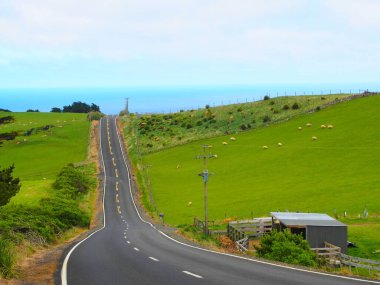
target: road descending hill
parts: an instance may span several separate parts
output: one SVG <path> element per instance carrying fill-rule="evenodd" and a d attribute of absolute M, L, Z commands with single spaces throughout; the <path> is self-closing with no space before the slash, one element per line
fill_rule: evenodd
<path fill-rule="evenodd" d="M 213 145 L 210 151 L 219 157 L 208 161 L 208 169 L 213 174 L 209 181 L 209 212 L 210 220 L 222 220 L 228 217 L 247 218 L 254 216 L 267 216 L 270 211 L 286 211 L 323 212 L 342 216 L 345 210 L 349 216 L 356 217 L 367 209 L 370 217 L 374 218 L 380 214 L 380 133 L 378 129 L 380 118 L 380 96 L 371 96 L 337 104 L 326 109 L 292 119 L 286 122 L 232 136 L 237 140 L 231 140 L 231 135 L 198 141 L 144 156 L 144 165 L 149 165 L 150 181 L 154 200 L 159 211 L 164 213 L 166 222 L 175 225 L 190 224 L 194 216 L 203 217 L 203 186 L 201 178 L 196 175 L 202 171 L 202 161 L 196 160 L 195 156 L 202 153 L 202 144 Z M 371 250 L 380 249 L 380 243 L 375 237 L 379 235 L 371 228 L 368 234 L 374 238 Z M 356 231 L 349 230 L 352 234 Z"/>

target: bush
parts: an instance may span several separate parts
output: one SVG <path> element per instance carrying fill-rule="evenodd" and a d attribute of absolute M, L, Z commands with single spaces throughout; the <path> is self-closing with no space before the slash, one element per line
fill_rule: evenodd
<path fill-rule="evenodd" d="M 270 121 L 271 119 L 269 115 L 265 115 L 263 119 L 263 123 L 266 123 Z"/>
<path fill-rule="evenodd" d="M 319 263 L 319 261 L 316 254 L 310 250 L 309 245 L 307 241 L 303 239 L 301 235 L 292 234 L 289 230 L 279 232 L 273 229 L 270 233 L 263 235 L 260 241 L 260 246 L 256 247 L 258 256 L 272 260 L 288 263 L 300 265 L 316 267 Z"/>
<path fill-rule="evenodd" d="M 264 100 L 269 100 L 270 98 L 270 96 L 266 95 L 264 96 Z"/>
<path fill-rule="evenodd" d="M 87 119 L 90 121 L 99 120 L 103 117 L 104 117 L 104 114 L 101 113 L 96 111 L 91 111 L 93 112 L 89 112 L 87 115 Z"/>
<path fill-rule="evenodd" d="M 187 129 L 191 129 L 193 127 L 192 124 L 187 124 L 186 127 Z"/>
<path fill-rule="evenodd" d="M 288 106 L 287 104 L 283 106 L 282 109 L 285 110 L 289 110 L 290 109 L 289 104 Z"/>
<path fill-rule="evenodd" d="M 299 104 L 296 102 L 292 105 L 292 109 L 295 110 L 300 108 Z"/>
<path fill-rule="evenodd" d="M 53 185 L 54 189 L 60 190 L 66 194 L 69 194 L 72 198 L 76 197 L 80 193 L 87 193 L 91 187 L 91 182 L 82 169 L 74 167 L 74 164 L 69 164 L 65 167 L 64 167 L 58 175 L 56 180 Z"/>
<path fill-rule="evenodd" d="M 245 130 L 248 128 L 246 124 L 242 124 L 241 126 L 240 124 L 240 129 L 244 131 Z"/>
<path fill-rule="evenodd" d="M 274 101 L 270 101 L 270 105 L 274 105 L 276 103 Z"/>

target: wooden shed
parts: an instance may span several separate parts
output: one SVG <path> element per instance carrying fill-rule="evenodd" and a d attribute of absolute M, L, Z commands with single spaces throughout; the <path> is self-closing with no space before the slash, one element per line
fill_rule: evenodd
<path fill-rule="evenodd" d="M 311 248 L 321 248 L 325 247 L 325 241 L 341 248 L 342 253 L 347 253 L 347 225 L 331 217 L 326 214 L 312 213 L 277 212 L 271 212 L 273 228 L 281 231 L 287 228 L 294 234 L 301 234 L 305 240 L 307 240 Z"/>

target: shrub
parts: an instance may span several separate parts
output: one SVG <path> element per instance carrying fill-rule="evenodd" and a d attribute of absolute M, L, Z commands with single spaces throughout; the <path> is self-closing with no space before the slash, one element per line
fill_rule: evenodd
<path fill-rule="evenodd" d="M 320 105 L 319 107 L 318 105 L 315 110 L 318 111 L 322 110 L 321 109 Z"/>
<path fill-rule="evenodd" d="M 11 123 L 15 121 L 15 118 L 12 116 L 4 116 L 6 117 L 1 117 L 0 120 L 0 125 L 2 124 L 6 124 Z"/>
<path fill-rule="evenodd" d="M 318 265 L 319 261 L 316 254 L 310 250 L 308 242 L 303 239 L 301 235 L 292 234 L 289 230 L 279 232 L 273 229 L 270 233 L 263 235 L 260 241 L 260 246 L 256 247 L 258 256 L 277 261 L 294 264 L 314 267 Z"/>
<path fill-rule="evenodd" d="M 300 108 L 299 104 L 296 102 L 292 105 L 292 109 L 295 110 Z"/>
<path fill-rule="evenodd" d="M 242 112 L 243 110 L 240 106 L 237 110 L 237 112 Z"/>
<path fill-rule="evenodd" d="M 242 124 L 241 126 L 240 124 L 240 129 L 242 130 L 246 130 L 248 128 L 246 124 Z"/>
<path fill-rule="evenodd" d="M 210 105 L 206 104 L 208 105 L 205 105 L 205 108 L 208 109 L 210 108 Z"/>
<path fill-rule="evenodd" d="M 285 110 L 289 110 L 290 109 L 289 104 L 288 106 L 287 104 L 283 106 L 282 109 Z"/>
<path fill-rule="evenodd" d="M 64 167 L 58 175 L 56 180 L 53 185 L 54 189 L 61 190 L 67 194 L 69 194 L 73 197 L 77 196 L 78 193 L 87 193 L 91 186 L 91 181 L 80 168 L 76 168 L 73 164 L 69 164 L 65 167 Z"/>
<path fill-rule="evenodd" d="M 273 105 L 276 103 L 274 101 L 269 101 L 271 102 L 268 104 Z"/>
<path fill-rule="evenodd" d="M 89 121 L 100 120 L 103 116 L 104 118 L 104 114 L 101 113 L 96 111 L 91 111 L 93 112 L 89 112 L 87 116 L 87 118 Z"/>
<path fill-rule="evenodd" d="M 266 95 L 264 96 L 264 100 L 269 100 L 270 98 L 270 96 Z"/>
<path fill-rule="evenodd" d="M 187 129 L 191 129 L 193 127 L 192 124 L 187 124 L 186 127 Z"/>
<path fill-rule="evenodd" d="M 271 119 L 269 115 L 265 115 L 263 119 L 263 123 L 266 123 L 270 121 Z"/>
<path fill-rule="evenodd" d="M 203 125 L 202 124 L 202 121 L 200 120 L 201 121 L 197 121 L 196 125 L 199 126 Z"/>

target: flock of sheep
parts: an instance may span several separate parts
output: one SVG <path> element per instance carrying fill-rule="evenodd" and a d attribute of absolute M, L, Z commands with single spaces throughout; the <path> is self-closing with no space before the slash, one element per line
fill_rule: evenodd
<path fill-rule="evenodd" d="M 331 124 L 325 125 L 323 124 L 319 127 L 322 129 L 332 129 L 335 127 Z M 282 142 L 278 142 L 277 146 L 282 148 L 283 144 Z M 316 140 L 319 138 L 316 136 L 312 136 L 312 138 L 311 139 L 315 141 Z M 269 148 L 267 145 L 263 145 L 262 148 L 263 149 L 265 150 Z M 307 122 L 306 127 L 312 127 L 312 124 Z M 234 137 L 230 137 L 231 142 L 232 141 L 236 141 L 236 138 Z M 228 145 L 228 142 L 224 141 L 221 143 L 224 145 Z M 302 131 L 303 128 L 300 125 L 298 128 L 299 131 Z"/>

